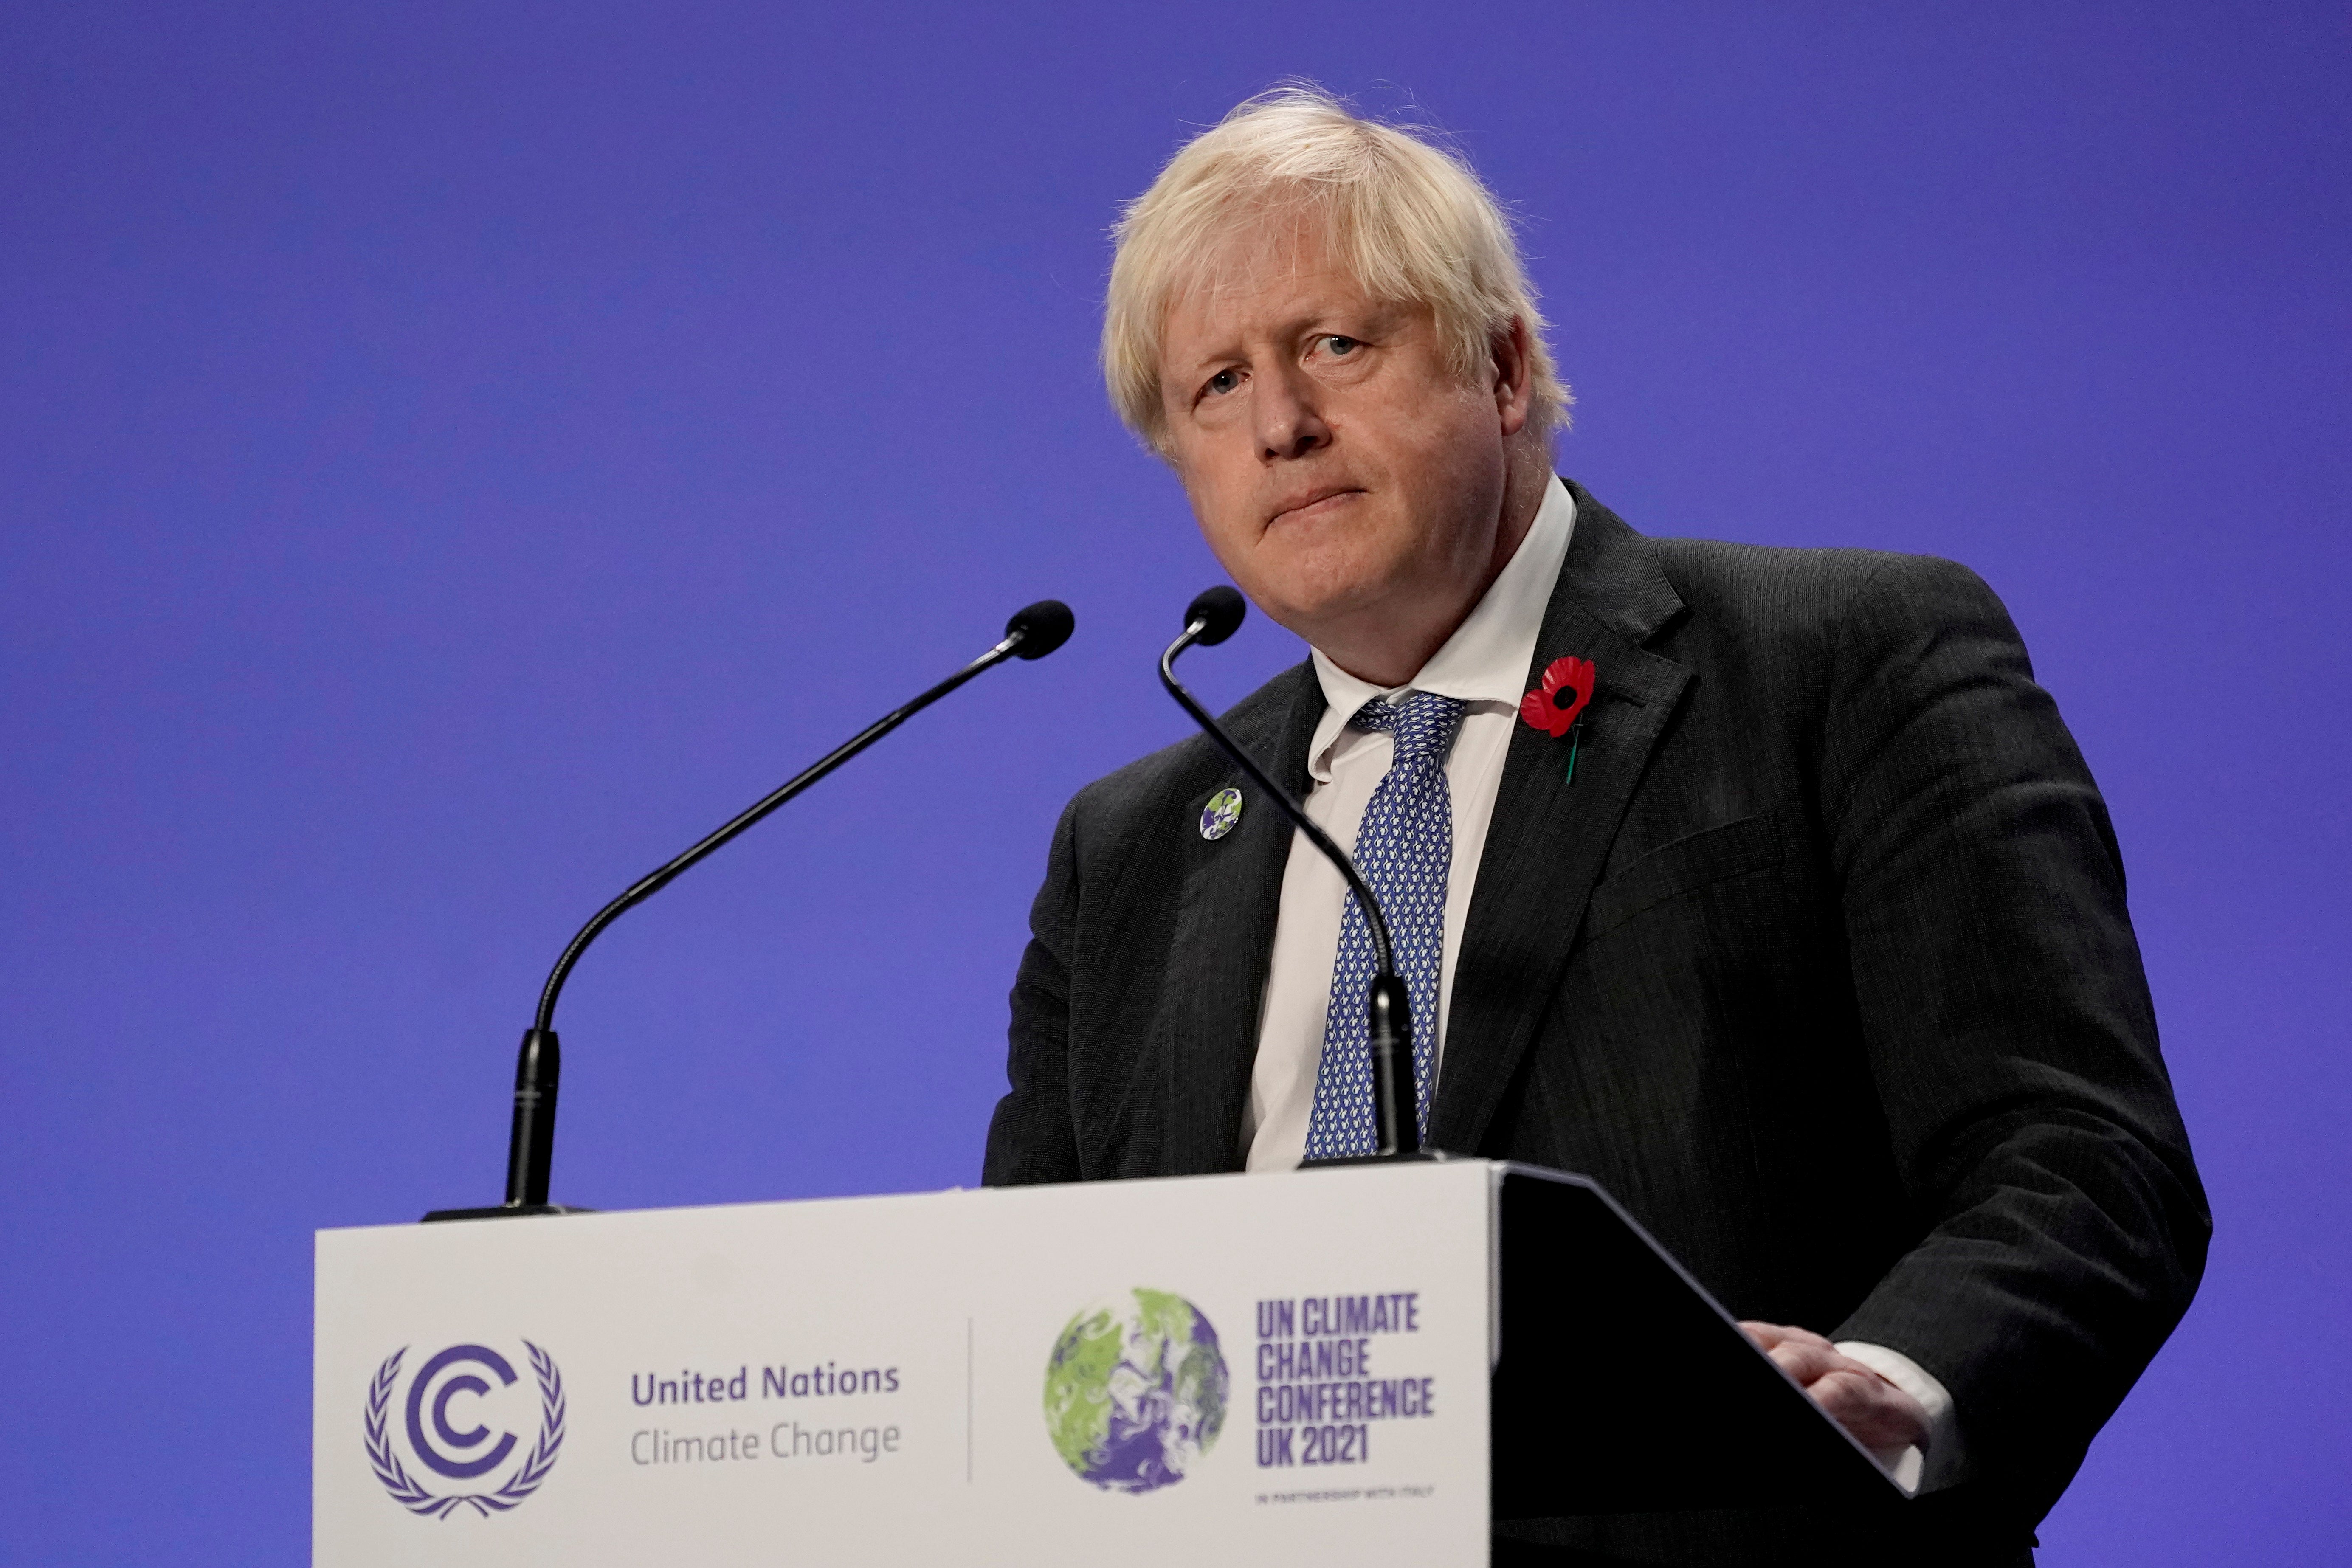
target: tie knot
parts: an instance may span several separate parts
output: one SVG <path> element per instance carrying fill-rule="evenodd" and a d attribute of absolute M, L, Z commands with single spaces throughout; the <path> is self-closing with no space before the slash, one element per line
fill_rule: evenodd
<path fill-rule="evenodd" d="M 1441 759 L 1448 752 L 1467 705 L 1466 701 L 1417 689 L 1407 693 L 1398 703 L 1376 696 L 1364 703 L 1349 721 L 1351 727 L 1368 731 L 1388 731 L 1393 732 L 1395 753 L 1392 765 L 1407 765 L 1433 757 Z"/>

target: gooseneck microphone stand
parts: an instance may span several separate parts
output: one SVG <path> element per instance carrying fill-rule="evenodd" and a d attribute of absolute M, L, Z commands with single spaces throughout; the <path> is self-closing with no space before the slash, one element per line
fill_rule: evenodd
<path fill-rule="evenodd" d="M 638 880 L 593 916 L 565 947 L 544 984 L 533 1023 L 523 1037 L 517 1064 L 505 1202 L 494 1207 L 432 1211 L 425 1221 L 582 1212 L 548 1203 L 561 1055 L 553 1021 L 557 1000 L 572 971 L 591 943 L 619 918 L 924 709 L 1007 658 L 1038 659 L 1060 647 L 1074 631 L 1074 613 L 1059 601 L 1045 599 L 1013 615 L 999 643 L 960 670 L 881 718 L 667 863 Z"/>
<path fill-rule="evenodd" d="M 1396 969 L 1389 930 L 1381 907 L 1349 855 L 1307 816 L 1302 805 L 1260 767 L 1174 677 L 1173 661 L 1191 647 L 1222 644 L 1238 628 L 1246 614 L 1246 603 L 1235 589 L 1220 584 L 1199 594 L 1185 612 L 1185 629 L 1164 651 L 1158 667 L 1162 685 L 1195 722 L 1339 871 L 1365 914 L 1377 970 L 1369 989 L 1369 1035 L 1375 1119 L 1376 1161 L 1421 1159 L 1409 991 Z M 1364 1163 L 1362 1157 L 1331 1161 L 1307 1161 L 1307 1164 Z"/>

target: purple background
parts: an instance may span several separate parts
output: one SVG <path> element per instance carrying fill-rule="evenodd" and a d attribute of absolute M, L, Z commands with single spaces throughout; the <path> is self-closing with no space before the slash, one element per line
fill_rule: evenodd
<path fill-rule="evenodd" d="M 1184 731 L 1149 667 L 1188 595 L 1216 576 L 1171 481 L 1115 426 L 1090 365 L 1109 217 L 1186 131 L 1291 72 L 1445 123 L 1517 207 L 1580 408 L 1560 464 L 1646 531 L 1937 552 L 1972 563 L 2006 596 L 2112 802 L 2167 1046 L 2220 1225 L 2204 1293 L 2044 1530 L 2045 1563 L 2336 1560 L 2352 1529 L 2346 775 L 2347 382 L 2347 35 L 2343 6 L 1307 5 L 16 5 L 0 24 L 0 1554 L 19 1562 L 292 1563 L 308 1552 L 310 1232 L 499 1195 L 511 1051 L 548 963 L 596 904 L 837 740 L 987 645 L 1011 607 L 1050 592 L 1079 611 L 1066 653 L 992 675 L 616 928 L 570 988 L 560 1199 L 632 1207 L 931 1187 L 971 1181 L 1002 1067 L 1003 1002 L 1055 813 L 1081 783 Z M 1194 674 L 1229 700 L 1300 651 L 1261 620 Z"/>

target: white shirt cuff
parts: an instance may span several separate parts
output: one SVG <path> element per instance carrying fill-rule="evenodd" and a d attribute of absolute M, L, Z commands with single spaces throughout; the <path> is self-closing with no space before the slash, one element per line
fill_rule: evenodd
<path fill-rule="evenodd" d="M 1842 1354 L 1872 1369 L 1917 1402 L 1929 1418 L 1929 1436 L 1924 1450 L 1918 1446 L 1873 1451 L 1884 1470 L 1908 1494 L 1933 1491 L 1955 1483 L 1961 1479 L 1966 1458 L 1951 1397 L 1940 1382 L 1903 1353 L 1868 1342 L 1838 1342 L 1834 1348 Z"/>

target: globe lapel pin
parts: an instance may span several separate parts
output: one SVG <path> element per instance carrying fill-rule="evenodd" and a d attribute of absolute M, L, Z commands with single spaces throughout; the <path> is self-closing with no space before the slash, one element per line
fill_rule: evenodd
<path fill-rule="evenodd" d="M 1208 800 L 1199 820 L 1199 830 L 1203 840 L 1215 841 L 1231 833 L 1242 815 L 1243 796 L 1236 788 L 1228 787 L 1221 790 Z"/>

